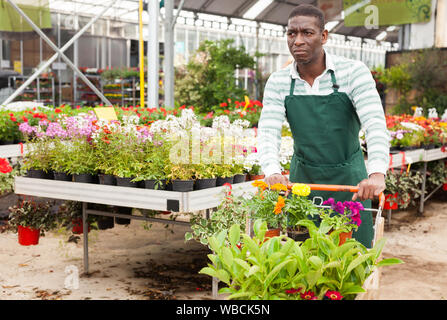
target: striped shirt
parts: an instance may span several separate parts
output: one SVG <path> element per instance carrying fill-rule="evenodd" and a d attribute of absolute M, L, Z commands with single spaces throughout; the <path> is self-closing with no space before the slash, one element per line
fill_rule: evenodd
<path fill-rule="evenodd" d="M 271 74 L 265 86 L 263 102 L 263 109 L 259 120 L 258 139 L 257 143 L 260 163 L 262 170 L 267 177 L 272 174 L 282 172 L 279 160 L 279 153 L 281 141 L 281 132 L 283 124 L 286 120 L 284 100 L 290 91 L 291 78 L 296 78 L 295 84 L 294 95 L 330 95 L 333 91 L 329 68 L 334 71 L 337 83 L 340 87 L 338 92 L 345 92 L 352 102 L 359 117 L 362 128 L 365 132 L 368 156 L 367 169 L 369 175 L 373 173 L 386 173 L 389 163 L 389 146 L 390 136 L 386 126 L 385 117 L 379 94 L 376 89 L 376 84 L 368 67 L 363 62 L 329 54 L 326 50 L 326 68 L 322 74 L 316 78 L 312 86 L 302 79 L 297 71 L 295 62 L 284 68 Z"/>

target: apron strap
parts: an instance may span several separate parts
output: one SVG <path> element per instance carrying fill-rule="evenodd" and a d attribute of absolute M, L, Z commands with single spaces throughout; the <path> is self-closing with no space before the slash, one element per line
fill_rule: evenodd
<path fill-rule="evenodd" d="M 333 86 L 334 92 L 338 92 L 339 86 L 340 85 L 337 85 L 334 71 L 331 68 L 330 70 L 331 78 Z"/>
<path fill-rule="evenodd" d="M 294 91 L 295 85 L 295 80 L 296 79 L 292 78 L 290 89 L 290 96 L 292 96 Z"/>

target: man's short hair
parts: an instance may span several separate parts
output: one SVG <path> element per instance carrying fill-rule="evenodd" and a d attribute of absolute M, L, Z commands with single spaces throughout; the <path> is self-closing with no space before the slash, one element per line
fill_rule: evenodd
<path fill-rule="evenodd" d="M 289 15 L 288 20 L 296 16 L 310 16 L 315 17 L 319 20 L 318 25 L 321 31 L 325 30 L 324 29 L 325 23 L 324 13 L 318 8 L 312 5 L 308 4 L 300 4 L 293 9 Z"/>

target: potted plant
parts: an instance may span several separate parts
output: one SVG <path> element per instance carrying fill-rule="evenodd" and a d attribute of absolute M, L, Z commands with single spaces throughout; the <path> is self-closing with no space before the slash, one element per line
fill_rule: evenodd
<path fill-rule="evenodd" d="M 234 184 L 241 183 L 246 181 L 246 177 L 247 175 L 244 171 L 244 167 L 242 164 L 238 164 L 234 163 L 233 166 L 233 172 L 232 172 L 234 176 L 233 181 Z"/>
<path fill-rule="evenodd" d="M 326 297 L 331 300 L 348 299 L 354 299 L 358 293 L 365 292 L 362 287 L 364 282 L 373 271 L 380 267 L 402 263 L 402 261 L 394 258 L 379 260 L 385 242 L 383 238 L 375 244 L 374 248 L 368 249 L 355 240 L 338 247 L 338 236 L 330 235 L 317 227 L 310 221 L 306 220 L 311 237 L 304 242 L 297 242 L 284 236 L 274 237 L 264 241 L 267 225 L 267 221 L 256 220 L 253 227 L 254 231 L 253 238 L 242 232 L 239 226 L 235 224 L 228 230 L 224 230 L 208 239 L 209 246 L 213 253 L 209 255 L 210 263 L 199 272 L 216 278 L 225 284 L 218 292 L 228 294 L 228 299 L 259 300 L 322 300 Z M 242 246 L 238 246 L 238 241 L 242 241 Z M 225 240 L 229 239 L 230 245 Z"/>
<path fill-rule="evenodd" d="M 50 142 L 46 139 L 34 139 L 31 143 L 27 143 L 27 153 L 23 157 L 23 167 L 27 172 L 27 176 L 33 178 L 48 179 L 52 179 L 51 162 L 50 154 L 51 146 Z"/>
<path fill-rule="evenodd" d="M 287 236 L 297 241 L 304 241 L 309 237 L 309 233 L 307 229 L 303 226 L 297 225 L 298 221 L 308 219 L 312 219 L 313 217 L 318 215 L 319 211 L 318 209 L 307 197 L 310 193 L 310 188 L 308 185 L 304 184 L 295 183 L 292 188 L 292 191 L 287 200 L 285 210 L 287 213 L 288 224 L 287 231 Z M 275 188 L 274 184 L 271 188 Z"/>
<path fill-rule="evenodd" d="M 270 237 L 279 235 L 281 231 L 285 232 L 287 227 L 287 216 L 285 213 L 285 190 L 280 188 L 274 189 L 268 189 L 268 185 L 264 182 L 259 180 L 252 183 L 252 185 L 258 188 L 257 193 L 243 202 L 243 205 L 253 220 L 259 219 L 267 222 L 268 229 L 266 237 Z"/>
<path fill-rule="evenodd" d="M 72 181 L 72 175 L 68 173 L 68 164 L 71 160 L 70 143 L 69 141 L 63 141 L 59 139 L 55 139 L 53 142 L 53 148 L 50 149 L 49 153 L 51 168 L 54 173 L 54 179 L 64 181 Z"/>
<path fill-rule="evenodd" d="M 73 137 L 71 141 L 70 146 L 68 151 L 68 155 L 70 160 L 65 163 L 65 169 L 63 164 L 62 167 L 66 173 L 72 174 L 74 182 L 91 183 L 95 183 L 96 167 L 96 160 L 95 153 L 93 145 L 84 138 L 77 138 Z"/>
<path fill-rule="evenodd" d="M 215 164 L 217 178 L 216 182 L 216 186 L 221 186 L 225 184 L 226 183 L 232 184 L 234 179 L 233 169 L 233 165 L 229 164 Z"/>
<path fill-rule="evenodd" d="M 258 180 L 266 178 L 264 174 L 262 174 L 261 166 L 258 164 L 254 164 L 248 172 L 249 178 L 249 180 Z"/>
<path fill-rule="evenodd" d="M 364 210 L 363 206 L 360 202 L 350 201 L 340 202 L 342 201 L 335 202 L 334 198 L 330 198 L 321 204 L 323 205 L 329 205 L 331 209 L 322 209 L 320 212 L 321 224 L 328 227 L 330 231 L 339 233 L 340 240 L 338 245 L 342 245 L 346 240 L 351 238 L 353 230 L 357 230 L 361 223 L 360 211 Z"/>
<path fill-rule="evenodd" d="M 177 165 L 171 165 L 170 172 L 167 177 L 171 180 L 172 184 L 172 190 L 177 191 L 184 192 L 193 191 L 194 187 L 194 169 L 192 165 L 188 164 L 181 164 Z"/>
<path fill-rule="evenodd" d="M 50 205 L 48 202 L 44 203 L 37 203 L 33 201 L 20 201 L 14 206 L 9 208 L 9 224 L 15 232 L 18 232 L 18 240 L 20 244 L 25 246 L 38 244 L 39 237 L 45 235 L 45 232 L 56 228 L 57 224 L 57 216 L 50 211 Z"/>
<path fill-rule="evenodd" d="M 200 164 L 193 165 L 194 175 L 195 179 L 195 183 L 194 187 L 197 191 L 198 190 L 209 188 L 216 187 L 216 184 L 218 171 L 216 166 L 212 164 L 204 164 L 200 163 Z"/>
<path fill-rule="evenodd" d="M 233 224 L 239 224 L 244 231 L 247 218 L 247 214 L 246 210 L 242 208 L 243 196 L 235 197 L 231 195 L 231 192 L 225 192 L 225 196 L 223 200 L 207 220 L 202 215 L 192 214 L 189 216 L 191 217 L 190 222 L 192 232 L 185 233 L 185 241 L 195 240 L 204 245 L 208 245 L 208 239 L 211 237 L 216 235 L 223 230 L 229 230 Z M 230 243 L 228 237 L 225 242 L 229 245 Z"/>

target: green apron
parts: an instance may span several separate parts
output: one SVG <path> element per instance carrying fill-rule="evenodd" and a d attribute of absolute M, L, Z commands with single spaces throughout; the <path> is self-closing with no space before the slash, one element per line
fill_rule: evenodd
<path fill-rule="evenodd" d="M 368 178 L 363 155 L 359 141 L 359 132 L 361 125 L 353 104 L 345 92 L 338 92 L 338 87 L 333 70 L 330 70 L 333 87 L 333 92 L 328 95 L 294 95 L 295 79 L 291 80 L 290 93 L 285 99 L 286 116 L 290 126 L 294 141 L 294 151 L 290 168 L 290 181 L 303 183 L 316 184 L 356 185 L 362 180 Z M 358 230 L 353 232 L 353 237 L 367 248 L 371 248 L 374 233 L 373 228 L 372 213 L 364 210 L 361 214 L 362 222 Z M 319 196 L 326 200 L 331 197 L 338 201 L 351 201 L 353 194 L 348 192 L 312 191 L 308 198 Z M 364 208 L 371 208 L 371 200 L 362 201 Z"/>

